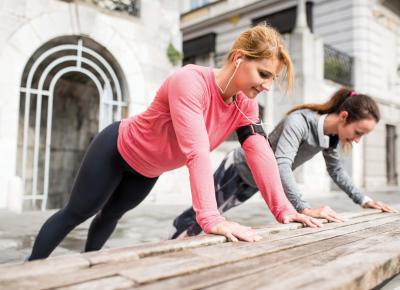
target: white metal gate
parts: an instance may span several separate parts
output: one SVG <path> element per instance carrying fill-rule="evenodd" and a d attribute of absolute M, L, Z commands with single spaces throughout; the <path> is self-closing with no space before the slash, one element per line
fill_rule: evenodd
<path fill-rule="evenodd" d="M 24 200 L 32 200 L 33 204 L 38 200 L 42 200 L 41 209 L 45 211 L 49 192 L 50 147 L 51 143 L 53 97 L 54 91 L 57 82 L 63 75 L 73 72 L 82 73 L 92 80 L 96 86 L 100 97 L 99 112 L 99 130 L 111 123 L 122 118 L 122 109 L 127 105 L 123 98 L 121 83 L 117 76 L 116 72 L 111 65 L 102 55 L 90 48 L 84 46 L 82 39 L 78 39 L 77 42 L 58 45 L 51 48 L 43 52 L 33 63 L 28 73 L 25 86 L 20 88 L 20 92 L 25 94 L 24 116 L 22 150 L 22 161 L 21 170 L 24 193 Z M 43 98 L 47 98 L 47 117 L 45 141 L 44 174 L 43 180 L 38 180 L 39 175 L 40 131 L 41 127 L 40 123 L 42 115 L 42 102 Z M 28 165 L 28 146 L 32 139 L 28 137 L 31 103 L 36 100 L 36 108 L 34 126 L 33 163 Z M 31 192 L 27 192 L 26 179 L 28 166 L 32 166 L 32 177 Z M 41 187 L 43 190 L 38 191 L 38 183 L 43 182 Z"/>

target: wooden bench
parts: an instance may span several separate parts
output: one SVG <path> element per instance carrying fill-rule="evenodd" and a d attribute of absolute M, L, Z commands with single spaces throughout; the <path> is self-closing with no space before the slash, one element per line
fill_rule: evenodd
<path fill-rule="evenodd" d="M 0 265 L 0 289 L 22 289 L 26 290 L 51 289 L 195 289 L 203 288 L 220 290 L 228 289 L 371 289 L 400 272 L 400 214 L 382 213 L 376 210 L 364 210 L 360 212 L 343 214 L 350 220 L 344 223 L 329 223 L 318 229 L 304 228 L 299 224 L 275 225 L 257 230 L 265 238 L 257 243 L 227 242 L 222 236 L 201 236 L 184 240 L 155 243 L 147 243 L 135 246 L 111 249 L 95 252 L 50 258 L 46 260 L 17 264 Z"/>

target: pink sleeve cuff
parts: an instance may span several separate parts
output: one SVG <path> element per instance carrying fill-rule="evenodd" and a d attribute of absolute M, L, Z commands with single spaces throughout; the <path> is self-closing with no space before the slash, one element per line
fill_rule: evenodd
<path fill-rule="evenodd" d="M 223 216 L 219 215 L 210 216 L 206 218 L 199 218 L 199 216 L 197 213 L 196 218 L 196 219 L 198 223 L 205 233 L 209 234 L 214 226 L 226 220 L 225 219 Z"/>
<path fill-rule="evenodd" d="M 293 214 L 297 214 L 297 211 L 293 209 L 294 210 L 288 209 L 286 209 L 282 211 L 275 217 L 278 222 L 280 223 L 284 223 L 284 220 L 286 216 Z"/>

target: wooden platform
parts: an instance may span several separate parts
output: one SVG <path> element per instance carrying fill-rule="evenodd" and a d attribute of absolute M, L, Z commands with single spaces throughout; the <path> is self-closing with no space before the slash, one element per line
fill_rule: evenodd
<path fill-rule="evenodd" d="M 204 289 L 325 289 L 371 289 L 400 272 L 400 214 L 381 213 L 376 210 L 364 210 L 357 213 L 343 214 L 351 219 L 344 223 L 330 223 L 319 229 L 301 228 L 301 224 L 276 225 L 257 230 L 265 238 L 257 243 L 232 243 L 219 236 L 202 236 L 186 240 L 144 244 L 137 246 L 52 258 L 45 260 L 19 264 L 0 265 L 0 289 L 27 289 L 31 290 L 44 289 Z"/>

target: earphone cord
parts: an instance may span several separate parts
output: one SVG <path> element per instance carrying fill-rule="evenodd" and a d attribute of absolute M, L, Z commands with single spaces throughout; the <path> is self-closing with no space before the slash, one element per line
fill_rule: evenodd
<path fill-rule="evenodd" d="M 245 114 L 244 114 L 237 104 L 236 100 L 236 96 L 235 95 L 234 102 L 234 103 L 239 112 L 252 124 L 254 125 L 261 126 L 264 130 L 266 134 L 268 133 L 265 127 L 264 128 L 264 124 L 268 124 L 266 122 L 262 122 L 262 120 L 260 116 L 260 121 L 261 122 L 257 123 L 253 121 Z"/>
<path fill-rule="evenodd" d="M 232 80 L 238 69 L 239 65 L 237 65 L 232 75 L 229 79 L 226 85 L 224 90 L 222 90 L 220 86 L 219 86 L 217 81 L 215 81 L 215 82 L 217 86 L 221 92 L 222 94 L 226 94 L 225 93 Z"/>

